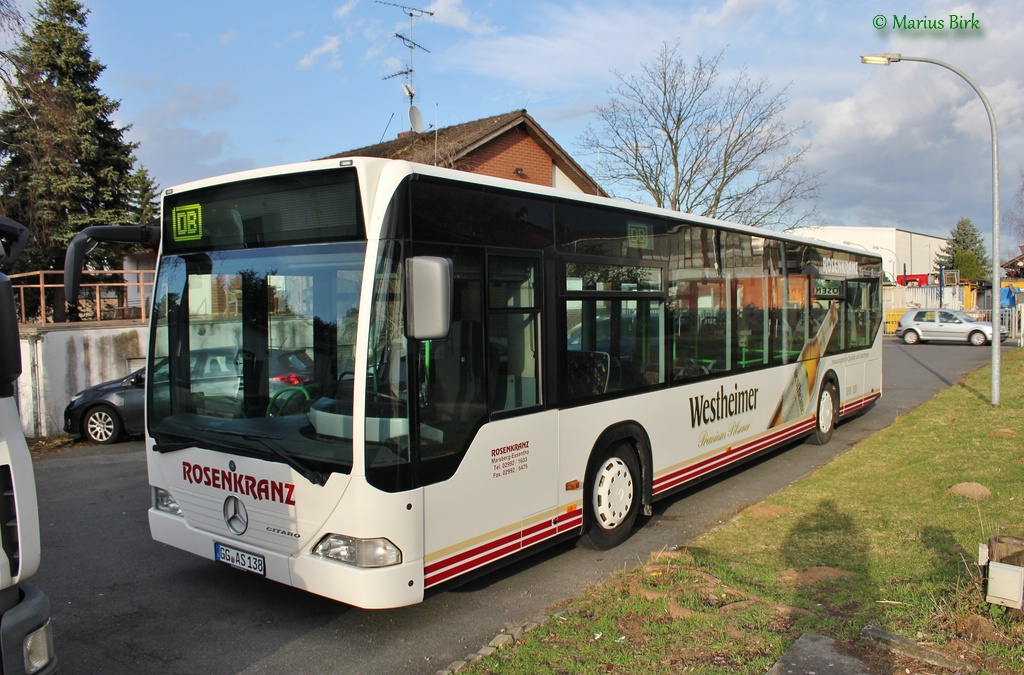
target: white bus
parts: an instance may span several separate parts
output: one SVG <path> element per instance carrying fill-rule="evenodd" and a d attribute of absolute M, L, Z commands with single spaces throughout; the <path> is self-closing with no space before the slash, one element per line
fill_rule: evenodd
<path fill-rule="evenodd" d="M 156 541 L 361 608 L 388 608 L 420 602 L 426 591 L 569 537 L 603 549 L 621 543 L 654 501 L 734 464 L 804 437 L 827 443 L 838 420 L 867 406 L 881 395 L 881 258 L 860 251 L 672 212 L 398 161 L 359 158 L 321 161 L 239 173 L 165 190 L 147 373 L 147 457 L 152 500 L 148 521 Z"/>

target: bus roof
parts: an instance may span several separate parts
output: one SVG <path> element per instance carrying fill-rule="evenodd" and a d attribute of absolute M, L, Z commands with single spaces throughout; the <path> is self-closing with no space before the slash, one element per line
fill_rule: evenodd
<path fill-rule="evenodd" d="M 399 160 L 369 157 L 345 157 L 284 164 L 214 176 L 178 185 L 164 190 L 165 195 L 227 183 L 300 172 L 329 170 L 341 167 L 354 167 L 360 174 L 360 184 L 364 186 L 367 180 L 377 180 L 385 171 L 397 176 L 410 175 L 433 176 L 466 183 L 489 186 L 529 194 L 546 196 L 577 202 L 629 210 L 646 215 L 704 225 L 760 236 L 824 247 L 881 260 L 881 256 L 859 248 L 836 244 L 809 237 L 736 223 L 698 215 L 604 197 L 468 172 Z"/>

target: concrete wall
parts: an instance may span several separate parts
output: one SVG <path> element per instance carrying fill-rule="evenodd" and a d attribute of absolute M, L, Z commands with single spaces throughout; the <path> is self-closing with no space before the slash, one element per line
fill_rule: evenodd
<path fill-rule="evenodd" d="M 17 383 L 17 393 L 24 433 L 28 438 L 63 433 L 63 411 L 73 395 L 87 387 L 124 376 L 143 365 L 147 347 L 148 326 L 136 322 L 117 324 L 110 322 L 109 326 L 23 328 L 21 334 L 22 374 Z"/>

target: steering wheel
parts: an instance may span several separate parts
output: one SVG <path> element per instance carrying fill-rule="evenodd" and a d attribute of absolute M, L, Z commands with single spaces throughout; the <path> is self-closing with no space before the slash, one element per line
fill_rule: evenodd
<path fill-rule="evenodd" d="M 273 394 L 268 403 L 266 416 L 278 416 L 284 414 L 284 412 L 293 401 L 298 400 L 301 395 L 304 401 L 312 400 L 309 391 L 303 385 L 295 385 L 282 388 Z"/>

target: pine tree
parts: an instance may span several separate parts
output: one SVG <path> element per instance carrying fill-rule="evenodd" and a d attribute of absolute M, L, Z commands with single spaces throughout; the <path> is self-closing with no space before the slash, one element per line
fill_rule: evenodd
<path fill-rule="evenodd" d="M 153 180 L 146 168 L 140 167 L 137 171 L 133 172 L 128 180 L 128 209 L 129 217 L 126 224 L 141 225 L 150 224 L 158 218 L 159 212 L 159 187 Z"/>
<path fill-rule="evenodd" d="M 105 67 L 92 56 L 86 31 L 87 10 L 76 0 L 39 0 L 28 30 L 21 32 L 14 50 L 8 56 L 14 69 L 13 76 L 4 80 L 7 107 L 0 115 L 0 212 L 25 224 L 33 235 L 18 266 L 21 270 L 62 269 L 65 249 L 73 235 L 88 225 L 132 223 L 129 211 L 135 145 L 122 138 L 128 127 L 118 128 L 112 120 L 120 103 L 104 96 L 95 84 Z M 120 267 L 118 258 L 99 262 L 106 267 Z"/>
<path fill-rule="evenodd" d="M 935 271 L 939 272 L 940 266 L 945 270 L 959 269 L 963 280 L 988 280 L 990 275 L 991 261 L 987 253 L 986 246 L 979 232 L 968 217 L 961 217 L 951 232 L 947 243 L 939 252 L 934 259 Z"/>

